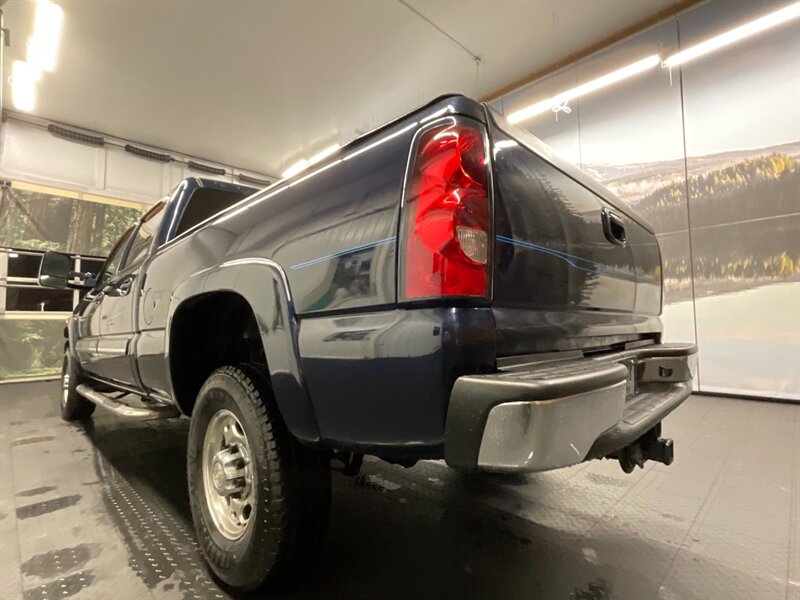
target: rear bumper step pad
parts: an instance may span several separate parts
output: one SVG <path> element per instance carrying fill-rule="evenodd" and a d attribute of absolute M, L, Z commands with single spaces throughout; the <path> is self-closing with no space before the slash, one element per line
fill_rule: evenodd
<path fill-rule="evenodd" d="M 445 458 L 449 465 L 464 470 L 524 471 L 542 471 L 575 464 L 587 459 L 604 456 L 635 440 L 658 423 L 691 393 L 690 359 L 697 351 L 692 343 L 648 346 L 621 352 L 574 360 L 519 365 L 498 373 L 460 377 L 455 383 L 451 396 L 446 425 Z"/>

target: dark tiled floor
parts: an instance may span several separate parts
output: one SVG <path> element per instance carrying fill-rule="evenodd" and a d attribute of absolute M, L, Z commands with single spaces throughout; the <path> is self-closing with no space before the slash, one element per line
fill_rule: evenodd
<path fill-rule="evenodd" d="M 275 597 L 406 598 L 528 598 L 586 600 L 641 599 L 800 600 L 800 406 L 695 396 L 665 422 L 665 434 L 676 439 L 677 459 L 670 468 L 655 464 L 626 477 L 615 463 L 598 461 L 564 470 L 531 476 L 466 478 L 437 463 L 423 463 L 409 470 L 369 460 L 361 477 L 350 479 L 335 475 L 331 525 L 322 561 L 310 566 L 304 578 Z M 99 410 L 88 428 L 62 422 L 57 415 L 57 383 L 0 386 L 0 596 L 1 600 L 62 598 L 115 600 L 226 598 L 205 572 L 193 540 L 185 483 L 186 420 L 131 424 Z"/>

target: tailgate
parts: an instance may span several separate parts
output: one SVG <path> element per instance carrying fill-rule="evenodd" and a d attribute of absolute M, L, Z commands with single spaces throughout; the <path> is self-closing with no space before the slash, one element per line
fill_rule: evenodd
<path fill-rule="evenodd" d="M 493 286 L 493 309 L 498 329 L 498 356 L 594 347 L 641 339 L 654 338 L 660 333 L 661 287 L 660 255 L 655 235 L 645 221 L 585 174 L 554 155 L 549 148 L 533 136 L 490 113 L 489 132 L 493 153 L 495 236 Z"/>

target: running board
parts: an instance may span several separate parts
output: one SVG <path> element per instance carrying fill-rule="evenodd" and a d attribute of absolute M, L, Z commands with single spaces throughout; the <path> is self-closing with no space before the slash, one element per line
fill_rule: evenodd
<path fill-rule="evenodd" d="M 93 403 L 112 412 L 117 415 L 128 419 L 139 420 L 148 420 L 170 418 L 174 418 L 180 416 L 180 412 L 175 406 L 165 405 L 155 406 L 151 408 L 130 406 L 92 389 L 86 384 L 79 384 L 76 388 L 76 392 Z"/>

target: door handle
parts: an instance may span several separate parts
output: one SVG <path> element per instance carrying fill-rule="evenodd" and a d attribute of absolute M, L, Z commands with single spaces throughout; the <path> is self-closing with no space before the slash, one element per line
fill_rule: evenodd
<path fill-rule="evenodd" d="M 627 242 L 627 236 L 624 221 L 615 212 L 605 208 L 601 212 L 601 217 L 604 234 L 609 241 L 614 244 L 620 246 L 626 246 Z"/>
<path fill-rule="evenodd" d="M 116 288 L 119 296 L 123 296 L 127 295 L 130 291 L 132 286 L 132 279 L 126 279 L 121 282 Z"/>
<path fill-rule="evenodd" d="M 126 296 L 131 291 L 132 283 L 132 279 L 125 279 L 118 283 L 107 284 L 102 290 L 101 295 L 104 293 L 109 296 L 116 297 Z"/>

